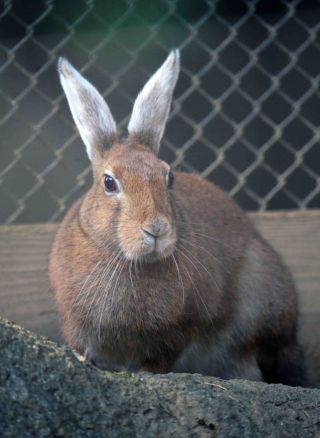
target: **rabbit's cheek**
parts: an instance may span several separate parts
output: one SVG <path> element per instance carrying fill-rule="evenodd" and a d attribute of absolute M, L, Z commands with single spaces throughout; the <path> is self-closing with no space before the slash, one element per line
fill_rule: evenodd
<path fill-rule="evenodd" d="M 175 232 L 171 232 L 171 233 L 158 239 L 157 238 L 156 247 L 156 251 L 161 257 L 165 257 L 171 255 L 175 247 L 176 241 L 177 240 Z"/>
<path fill-rule="evenodd" d="M 143 242 L 134 240 L 131 240 L 131 241 L 121 245 L 122 250 L 125 256 L 128 260 L 134 260 L 141 256 L 141 252 L 143 248 Z"/>

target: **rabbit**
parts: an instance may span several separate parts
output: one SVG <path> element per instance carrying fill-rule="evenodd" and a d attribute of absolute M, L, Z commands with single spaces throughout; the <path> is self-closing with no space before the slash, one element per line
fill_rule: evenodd
<path fill-rule="evenodd" d="M 157 373 L 179 372 L 200 373 L 226 379 L 235 378 L 298 385 L 305 383 L 303 354 L 297 340 L 297 295 L 292 278 L 279 256 L 262 237 L 245 214 L 228 195 L 215 185 L 194 174 L 175 172 L 158 155 L 179 71 L 179 50 L 173 50 L 162 65 L 147 82 L 135 101 L 128 127 L 128 136 L 122 140 L 118 135 L 115 122 L 107 104 L 99 92 L 64 58 L 59 58 L 58 67 L 60 79 L 74 119 L 92 164 L 93 184 L 89 191 L 70 208 L 57 231 L 50 256 L 50 280 L 62 321 L 64 337 L 69 346 L 99 368 L 114 371 L 145 371 Z"/>

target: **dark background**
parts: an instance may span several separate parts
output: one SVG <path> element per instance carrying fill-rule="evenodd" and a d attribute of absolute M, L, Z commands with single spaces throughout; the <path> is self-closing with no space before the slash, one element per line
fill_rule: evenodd
<path fill-rule="evenodd" d="M 127 1 L 85 0 L 29 1 L 0 1 L 0 223 L 53 221 L 60 219 L 66 208 L 90 186 L 91 174 L 86 152 L 76 131 L 56 73 L 57 57 L 63 53 L 104 94 L 116 120 L 124 133 L 135 97 L 149 76 L 158 68 L 172 48 L 180 47 L 182 57 L 182 69 L 176 90 L 172 113 L 161 149 L 161 156 L 179 169 L 197 172 L 226 189 L 245 210 L 320 208 L 320 160 L 319 137 L 320 109 L 319 81 L 320 63 L 320 5 L 318 1 L 169 1 L 159 0 Z"/>

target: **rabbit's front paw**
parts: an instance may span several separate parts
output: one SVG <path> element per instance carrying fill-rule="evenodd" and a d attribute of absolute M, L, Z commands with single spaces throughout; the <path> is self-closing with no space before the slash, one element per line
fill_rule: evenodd
<path fill-rule="evenodd" d="M 103 353 L 91 347 L 87 347 L 85 353 L 85 359 L 88 361 L 94 366 L 100 369 L 105 370 L 116 372 L 123 371 L 127 371 L 126 367 L 115 362 L 106 357 Z"/>
<path fill-rule="evenodd" d="M 96 367 L 102 369 L 109 369 L 108 366 L 107 362 L 102 354 L 95 349 L 91 347 L 87 347 L 84 355 L 86 360 Z"/>

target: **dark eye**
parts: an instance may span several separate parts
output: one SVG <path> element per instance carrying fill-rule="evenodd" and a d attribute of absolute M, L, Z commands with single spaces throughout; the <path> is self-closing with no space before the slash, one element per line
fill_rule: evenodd
<path fill-rule="evenodd" d="M 114 178 L 111 176 L 106 174 L 105 176 L 104 174 L 104 183 L 106 192 L 114 192 L 118 191 L 118 187 L 116 182 Z"/>
<path fill-rule="evenodd" d="M 169 173 L 167 175 L 167 185 L 168 189 L 172 189 L 173 184 L 174 180 L 174 176 L 172 172 L 173 171 L 169 171 Z"/>

